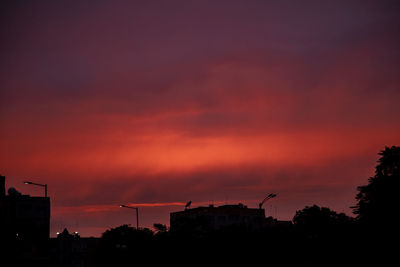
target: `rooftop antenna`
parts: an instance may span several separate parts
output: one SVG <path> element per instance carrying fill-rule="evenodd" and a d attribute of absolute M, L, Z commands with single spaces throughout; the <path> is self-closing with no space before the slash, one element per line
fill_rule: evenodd
<path fill-rule="evenodd" d="M 188 201 L 190 202 L 187 202 L 185 206 L 185 210 L 189 208 L 192 203 L 192 201 Z"/>

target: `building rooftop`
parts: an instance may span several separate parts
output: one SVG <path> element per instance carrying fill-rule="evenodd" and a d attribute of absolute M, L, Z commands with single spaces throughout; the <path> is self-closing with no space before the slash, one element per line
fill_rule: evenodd
<path fill-rule="evenodd" d="M 216 207 L 214 205 L 210 205 L 207 207 L 188 208 L 182 211 L 174 212 L 170 213 L 170 221 L 171 229 L 175 230 L 191 228 L 218 229 L 228 226 L 239 225 L 254 229 L 259 229 L 264 225 L 265 217 L 265 213 L 264 209 L 254 208 L 250 208 L 240 203 L 239 204 L 229 205 L 224 205 Z"/>

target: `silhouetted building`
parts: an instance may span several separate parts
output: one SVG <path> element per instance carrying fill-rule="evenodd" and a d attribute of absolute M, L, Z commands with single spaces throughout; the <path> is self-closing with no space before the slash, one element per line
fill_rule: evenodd
<path fill-rule="evenodd" d="M 23 195 L 14 188 L 8 188 L 8 195 L 5 194 L 5 177 L 0 175 L 0 226 L 1 236 L 5 238 L 21 240 L 42 240 L 49 239 L 50 227 L 50 199 L 47 197 L 32 197 L 28 195 Z"/>
<path fill-rule="evenodd" d="M 225 205 L 217 207 L 211 205 L 207 207 L 201 207 L 190 209 L 185 209 L 184 211 L 174 212 L 170 214 L 170 223 L 171 231 L 188 230 L 218 230 L 225 227 L 234 226 L 244 227 L 251 230 L 261 229 L 265 224 L 265 209 L 260 209 L 250 208 L 240 203 L 236 205 Z"/>

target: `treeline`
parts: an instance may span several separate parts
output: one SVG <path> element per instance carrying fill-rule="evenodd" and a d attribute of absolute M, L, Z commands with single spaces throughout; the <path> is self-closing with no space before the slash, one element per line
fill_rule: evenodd
<path fill-rule="evenodd" d="M 148 229 L 136 229 L 127 225 L 108 230 L 103 234 L 93 257 L 95 266 L 124 266 L 128 263 L 134 265 L 135 262 L 146 262 L 150 264 L 185 264 L 190 265 L 218 263 L 226 266 L 230 264 L 250 266 L 262 263 L 262 265 L 279 264 L 293 264 L 327 266 L 341 265 L 368 266 L 375 264 L 382 266 L 391 264 L 396 258 L 395 245 L 398 241 L 397 215 L 399 208 L 398 194 L 400 177 L 400 147 L 391 146 L 381 151 L 374 177 L 370 177 L 367 185 L 358 187 L 358 192 L 356 196 L 357 204 L 354 208 L 355 218 L 333 211 L 326 207 L 310 206 L 296 212 L 294 216 L 292 225 L 277 225 L 268 227 L 255 231 L 239 227 L 229 227 L 215 231 L 205 231 L 198 229 L 170 232 L 165 225 L 154 224 L 155 232 Z"/>
<path fill-rule="evenodd" d="M 291 264 L 295 263 L 310 264 L 322 263 L 326 265 L 347 262 L 356 262 L 357 245 L 359 238 L 364 234 L 359 230 L 356 220 L 341 213 L 339 214 L 326 208 L 314 205 L 297 212 L 293 220 L 293 224 L 267 226 L 262 229 L 255 231 L 245 227 L 235 226 L 226 227 L 219 230 L 205 231 L 201 229 L 170 231 L 163 225 L 155 225 L 155 232 L 145 228 L 138 230 L 128 225 L 123 225 L 106 231 L 102 236 L 95 257 L 95 266 L 124 266 L 127 262 L 138 261 L 153 264 L 161 262 L 170 264 L 190 262 L 203 264 L 220 262 L 222 264 L 241 264 L 245 266 L 251 266 L 260 261 L 267 263 L 282 264 Z"/>

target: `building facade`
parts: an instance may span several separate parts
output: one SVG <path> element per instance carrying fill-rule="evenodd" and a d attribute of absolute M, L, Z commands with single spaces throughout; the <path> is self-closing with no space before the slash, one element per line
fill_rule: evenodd
<path fill-rule="evenodd" d="M 250 208 L 240 203 L 236 205 L 225 205 L 217 207 L 211 205 L 207 207 L 199 207 L 191 209 L 186 209 L 183 211 L 174 212 L 170 214 L 170 223 L 171 231 L 188 230 L 218 230 L 223 228 L 235 226 L 242 227 L 252 230 L 258 230 L 265 226 L 265 209 L 260 209 Z"/>
<path fill-rule="evenodd" d="M 13 188 L 8 188 L 8 193 L 6 196 L 5 187 L 5 177 L 0 175 L 0 229 L 2 238 L 22 240 L 42 240 L 49 239 L 50 231 L 50 197 L 32 197 L 28 195 L 23 195 Z"/>

